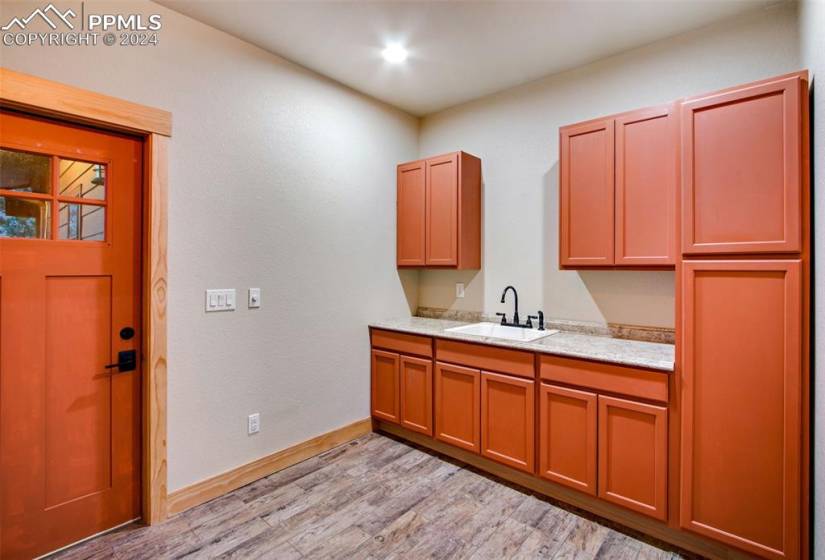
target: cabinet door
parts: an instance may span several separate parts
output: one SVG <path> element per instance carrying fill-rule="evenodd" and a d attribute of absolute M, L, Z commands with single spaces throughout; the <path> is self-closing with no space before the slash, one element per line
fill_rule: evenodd
<path fill-rule="evenodd" d="M 684 333 L 681 473 L 681 526 L 767 558 L 798 558 L 801 534 L 801 352 L 801 284 L 800 261 L 685 261 L 683 271 L 683 309 Z"/>
<path fill-rule="evenodd" d="M 400 418 L 400 412 L 399 399 L 400 395 L 399 378 L 399 354 L 378 350 L 371 350 L 371 411 L 373 416 L 380 419 L 398 423 Z"/>
<path fill-rule="evenodd" d="M 565 266 L 597 266 L 612 265 L 614 261 L 614 120 L 609 119 L 560 128 L 560 265 Z"/>
<path fill-rule="evenodd" d="M 457 266 L 458 255 L 458 153 L 426 160 L 426 191 L 427 195 L 426 208 L 426 264 L 437 266 Z"/>
<path fill-rule="evenodd" d="M 539 475 L 550 480 L 593 495 L 596 495 L 597 460 L 597 394 L 541 383 L 539 393 L 540 420 L 539 425 Z"/>
<path fill-rule="evenodd" d="M 481 372 L 481 452 L 484 456 L 515 468 L 532 473 L 534 469 L 534 385 L 533 381 L 493 373 Z"/>
<path fill-rule="evenodd" d="M 406 428 L 432 436 L 433 432 L 432 425 L 433 416 L 432 401 L 432 390 L 433 386 L 432 373 L 432 361 L 405 356 L 400 356 L 400 387 L 401 409 L 401 424 Z"/>
<path fill-rule="evenodd" d="M 682 250 L 686 254 L 731 253 L 796 252 L 801 249 L 801 97 L 800 78 L 794 77 L 751 86 L 687 101 L 682 106 Z"/>
<path fill-rule="evenodd" d="M 599 405 L 599 497 L 664 521 L 667 516 L 666 504 L 667 484 L 667 408 L 599 395 L 598 399 Z"/>
<path fill-rule="evenodd" d="M 674 123 L 672 106 L 639 110 L 616 119 L 616 152 L 615 265 L 651 266 L 674 265 L 675 243 L 675 224 L 674 220 L 676 185 L 677 130 Z"/>
<path fill-rule="evenodd" d="M 426 264 L 425 257 L 425 230 L 426 224 L 425 209 L 426 205 L 425 172 L 425 163 L 420 161 L 399 165 L 397 169 L 397 266 L 422 266 Z"/>
<path fill-rule="evenodd" d="M 480 371 L 442 363 L 436 363 L 435 378 L 436 405 L 435 406 L 436 438 L 461 448 L 480 453 Z"/>

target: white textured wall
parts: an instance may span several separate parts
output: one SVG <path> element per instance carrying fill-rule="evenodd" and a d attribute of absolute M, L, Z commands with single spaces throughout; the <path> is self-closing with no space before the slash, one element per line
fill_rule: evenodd
<path fill-rule="evenodd" d="M 154 4 L 144 2 L 104 4 L 86 0 L 86 12 L 119 13 L 137 11 L 164 15 L 159 47 L 3 48 L 0 53 L 1 66 L 170 110 L 175 118 L 170 153 L 169 275 L 169 487 L 173 490 L 369 415 L 369 364 L 367 323 L 370 318 L 409 314 L 408 301 L 394 263 L 395 163 L 417 157 L 417 120 L 223 33 Z M 203 314 L 205 288 L 237 288 L 241 308 L 233 313 Z M 2 18 L 27 14 L 40 3 L 2 3 Z M 245 310 L 246 287 L 262 287 L 262 310 Z M 263 431 L 254 437 L 246 436 L 246 415 L 259 410 Z M 414 305 L 415 277 L 410 275 L 410 304 Z"/>
<path fill-rule="evenodd" d="M 813 522 L 814 548 L 814 559 L 825 559 L 825 0 L 803 0 L 800 6 L 800 35 L 804 65 L 811 71 L 814 91 L 811 109 L 813 116 L 812 129 L 814 180 L 812 184 L 814 200 L 814 263 L 815 267 L 814 300 L 815 310 L 814 323 L 815 339 L 813 343 L 815 351 L 813 382 L 815 400 L 813 413 L 814 435 L 813 459 L 814 463 L 814 518 Z"/>
<path fill-rule="evenodd" d="M 796 7 L 792 5 L 758 12 L 621 54 L 601 61 L 428 116 L 422 122 L 420 148 L 422 157 L 461 148 L 482 158 L 485 195 L 483 271 L 478 272 L 422 271 L 419 286 L 419 305 L 460 309 L 510 312 L 512 303 L 499 304 L 502 288 L 511 283 L 519 289 L 522 313 L 542 308 L 549 317 L 576 320 L 673 327 L 674 317 L 674 272 L 599 271 L 559 271 L 558 266 L 558 126 L 609 114 L 666 102 L 682 96 L 697 94 L 801 68 L 798 45 Z M 466 299 L 454 299 L 454 282 L 466 282 Z"/>

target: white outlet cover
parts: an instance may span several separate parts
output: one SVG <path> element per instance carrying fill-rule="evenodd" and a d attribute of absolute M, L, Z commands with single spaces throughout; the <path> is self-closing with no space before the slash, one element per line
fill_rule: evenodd
<path fill-rule="evenodd" d="M 258 433 L 260 430 L 260 413 L 253 413 L 248 416 L 248 435 L 252 435 Z"/>
<path fill-rule="evenodd" d="M 464 298 L 465 296 L 465 287 L 464 283 L 456 283 L 455 287 L 456 289 L 456 297 L 459 298 Z"/>

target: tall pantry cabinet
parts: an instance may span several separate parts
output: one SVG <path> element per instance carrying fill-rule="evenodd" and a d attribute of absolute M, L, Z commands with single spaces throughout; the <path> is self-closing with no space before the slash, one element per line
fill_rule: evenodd
<path fill-rule="evenodd" d="M 681 527 L 765 558 L 807 558 L 808 462 L 808 360 L 810 247 L 808 153 L 807 72 L 802 72 L 685 100 L 680 105 L 681 143 L 681 259 L 679 263 L 680 366 L 682 378 L 680 519 Z"/>

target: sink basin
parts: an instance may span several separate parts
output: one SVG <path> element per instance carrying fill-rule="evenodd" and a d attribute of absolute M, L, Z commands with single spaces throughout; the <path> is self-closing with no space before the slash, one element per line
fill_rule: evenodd
<path fill-rule="evenodd" d="M 537 340 L 560 332 L 557 330 L 546 330 L 540 331 L 535 329 L 531 329 L 507 326 L 494 323 L 483 322 L 445 329 L 446 332 L 452 332 L 479 336 L 526 342 Z"/>

